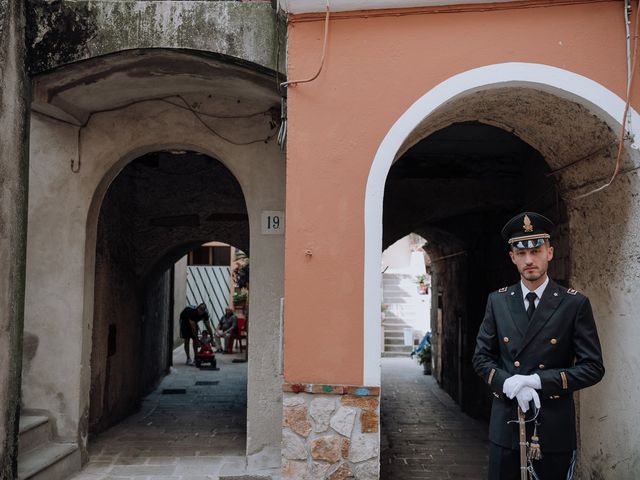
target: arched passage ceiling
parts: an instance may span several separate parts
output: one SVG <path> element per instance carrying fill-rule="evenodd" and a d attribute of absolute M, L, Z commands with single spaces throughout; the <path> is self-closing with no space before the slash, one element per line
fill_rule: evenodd
<path fill-rule="evenodd" d="M 514 134 L 540 153 L 552 171 L 562 169 L 556 176 L 562 191 L 571 190 L 609 178 L 613 170 L 619 132 L 613 132 L 607 124 L 584 106 L 577 103 L 544 91 L 525 87 L 506 87 L 473 92 L 451 101 L 426 118 L 405 141 L 396 158 L 400 158 L 412 146 L 432 133 L 456 122 L 475 121 L 500 128 Z M 623 167 L 632 165 L 627 156 L 623 156 Z"/>
<path fill-rule="evenodd" d="M 99 251 L 111 250 L 111 256 L 121 257 L 132 273 L 141 281 L 165 270 L 191 249 L 208 241 L 216 240 L 231 244 L 249 253 L 249 224 L 245 201 L 239 184 L 226 167 L 213 158 L 194 152 L 152 152 L 129 163 L 115 179 L 108 190 L 101 209 L 99 227 Z"/>
<path fill-rule="evenodd" d="M 181 94 L 206 94 L 216 100 L 218 115 L 244 115 L 273 108 L 279 110 L 280 99 L 274 72 L 259 66 L 228 57 L 208 53 L 161 49 L 139 49 L 95 58 L 69 65 L 45 74 L 35 77 L 32 109 L 80 126 L 85 124 L 93 113 L 123 107 L 135 102 Z"/>
<path fill-rule="evenodd" d="M 545 175 L 549 170 L 539 153 L 513 134 L 492 126 L 476 122 L 464 122 L 451 125 L 430 135 L 410 148 L 392 167 L 388 176 L 385 191 L 384 218 L 384 244 L 391 242 L 411 231 L 419 233 L 426 238 L 433 239 L 427 232 L 434 227 L 447 231 L 461 238 L 474 238 L 484 230 L 483 225 L 493 225 L 482 217 L 507 215 L 539 197 L 544 201 L 545 196 L 553 198 L 556 183 Z"/>

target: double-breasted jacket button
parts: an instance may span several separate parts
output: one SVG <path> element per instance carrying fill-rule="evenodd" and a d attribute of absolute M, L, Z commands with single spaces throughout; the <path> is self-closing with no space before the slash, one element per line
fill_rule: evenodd
<path fill-rule="evenodd" d="M 515 367 L 518 368 L 520 367 L 520 363 L 519 361 L 515 361 L 514 364 Z"/>
<path fill-rule="evenodd" d="M 506 335 L 503 339 L 504 343 L 508 343 L 510 341 L 509 337 L 506 337 Z"/>
<path fill-rule="evenodd" d="M 539 364 L 539 369 L 544 369 L 545 367 L 545 365 L 543 364 Z"/>
<path fill-rule="evenodd" d="M 552 338 L 550 341 L 550 342 L 552 345 L 556 345 L 558 341 L 557 340 L 556 338 Z"/>

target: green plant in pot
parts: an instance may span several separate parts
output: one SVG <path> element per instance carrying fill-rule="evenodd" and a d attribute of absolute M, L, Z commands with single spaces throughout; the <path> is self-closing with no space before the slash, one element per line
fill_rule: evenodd
<path fill-rule="evenodd" d="M 425 376 L 431 374 L 431 361 L 432 353 L 430 344 L 429 344 L 417 354 L 418 363 L 423 366 Z"/>
<path fill-rule="evenodd" d="M 237 307 L 243 306 L 246 302 L 247 298 L 247 292 L 235 292 L 233 295 L 233 304 Z"/>

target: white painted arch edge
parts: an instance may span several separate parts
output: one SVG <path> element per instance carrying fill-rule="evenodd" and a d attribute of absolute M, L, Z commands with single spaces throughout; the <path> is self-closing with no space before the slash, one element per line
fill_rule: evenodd
<path fill-rule="evenodd" d="M 383 193 L 387 175 L 399 149 L 415 128 L 437 109 L 457 97 L 475 91 L 512 86 L 531 87 L 543 90 L 577 102 L 600 114 L 601 119 L 618 131 L 624 111 L 625 101 L 606 87 L 586 77 L 567 70 L 543 64 L 511 62 L 478 67 L 455 75 L 440 83 L 412 104 L 398 119 L 385 136 L 376 153 L 368 177 L 365 195 L 364 296 L 364 336 L 363 381 L 365 385 L 377 386 L 381 383 L 380 360 L 380 308 L 381 296 L 380 279 Z M 631 129 L 632 138 L 640 138 L 640 115 L 630 107 Z"/>

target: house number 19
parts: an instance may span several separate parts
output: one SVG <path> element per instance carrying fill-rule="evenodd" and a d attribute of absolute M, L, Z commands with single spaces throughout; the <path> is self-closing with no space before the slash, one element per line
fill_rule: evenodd
<path fill-rule="evenodd" d="M 284 211 L 263 211 L 261 216 L 262 220 L 262 234 L 275 235 L 280 235 L 284 234 Z"/>

